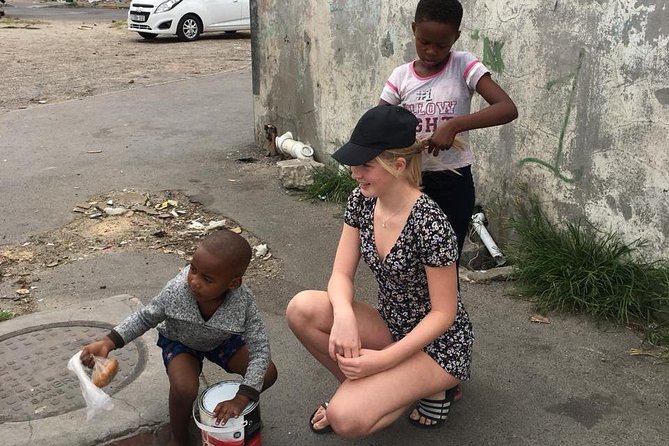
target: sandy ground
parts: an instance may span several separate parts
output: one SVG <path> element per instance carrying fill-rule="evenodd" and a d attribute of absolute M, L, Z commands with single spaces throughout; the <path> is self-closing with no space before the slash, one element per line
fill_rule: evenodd
<path fill-rule="evenodd" d="M 61 21 L 47 22 L 1 18 L 0 23 L 0 37 L 2 57 L 1 78 L 0 113 L 91 95 L 188 78 L 200 75 L 243 69 L 251 64 L 250 33 L 203 35 L 199 41 L 185 43 L 169 37 L 146 41 L 136 33 L 127 30 L 125 22 L 87 22 Z"/>

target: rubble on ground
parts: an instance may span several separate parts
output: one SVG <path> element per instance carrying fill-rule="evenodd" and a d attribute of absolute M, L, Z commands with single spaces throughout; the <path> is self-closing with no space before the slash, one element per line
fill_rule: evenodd
<path fill-rule="evenodd" d="M 73 220 L 61 228 L 32 236 L 26 242 L 16 245 L 0 245 L 0 282 L 10 283 L 15 293 L 11 294 L 5 290 L 0 296 L 0 310 L 10 310 L 17 315 L 36 311 L 36 287 L 32 284 L 39 281 L 39 272 L 47 268 L 52 269 L 65 264 L 83 260 L 92 255 L 103 255 L 107 252 L 150 249 L 179 256 L 188 262 L 200 239 L 209 232 L 225 228 L 244 236 L 252 247 L 262 247 L 263 255 L 254 257 L 247 273 L 250 278 L 255 277 L 273 278 L 277 276 L 280 266 L 279 261 L 272 256 L 268 246 L 246 231 L 234 220 L 211 212 L 181 192 L 175 191 L 165 191 L 154 193 L 126 189 L 92 197 L 76 205 L 72 210 Z"/>

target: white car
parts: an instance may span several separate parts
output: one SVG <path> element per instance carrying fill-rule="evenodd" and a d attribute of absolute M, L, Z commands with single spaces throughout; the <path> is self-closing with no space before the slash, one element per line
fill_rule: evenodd
<path fill-rule="evenodd" d="M 195 40 L 204 32 L 227 32 L 231 33 L 241 30 L 250 30 L 249 0 L 132 0 L 128 13 L 128 29 L 139 33 L 140 36 L 146 39 L 155 39 L 159 34 L 176 35 L 183 41 L 190 41 Z"/>

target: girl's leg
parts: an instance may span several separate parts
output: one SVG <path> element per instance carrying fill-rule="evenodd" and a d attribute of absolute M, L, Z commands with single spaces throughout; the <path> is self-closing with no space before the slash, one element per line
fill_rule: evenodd
<path fill-rule="evenodd" d="M 169 400 L 169 406 L 170 422 L 172 433 L 172 437 L 169 444 L 175 446 L 186 446 L 188 439 L 188 426 L 190 421 L 191 411 L 194 402 L 198 395 L 199 383 L 199 377 L 201 365 L 198 359 L 192 355 L 187 353 L 179 353 L 169 363 L 167 371 L 170 383 Z"/>
<path fill-rule="evenodd" d="M 232 355 L 228 361 L 227 366 L 230 372 L 245 376 L 249 360 L 249 355 L 248 346 L 244 345 Z M 275 365 L 271 360 L 266 371 L 264 378 L 262 390 L 263 391 L 267 389 L 273 385 L 277 379 L 278 373 Z"/>
<path fill-rule="evenodd" d="M 447 216 L 456 236 L 458 245 L 458 259 L 456 263 L 460 267 L 460 258 L 468 231 L 475 203 L 475 187 L 470 165 L 456 170 L 462 175 L 449 172 L 442 172 L 431 174 L 423 173 L 423 191 L 438 204 Z M 410 415 L 411 419 L 424 423 L 428 422 L 414 410 Z M 455 402 L 462 398 L 462 391 L 460 386 L 458 385 L 454 399 Z M 428 399 L 444 399 L 445 391 L 438 395 L 433 395 Z"/>
<path fill-rule="evenodd" d="M 327 418 L 334 431 L 342 436 L 351 438 L 365 436 L 384 428 L 394 421 L 412 404 L 417 400 L 434 394 L 444 389 L 451 388 L 458 384 L 459 380 L 445 372 L 437 363 L 424 352 L 418 352 L 406 361 L 391 369 L 359 380 L 347 380 L 341 385 L 331 400 L 327 410 Z"/>
<path fill-rule="evenodd" d="M 330 332 L 333 322 L 333 311 L 326 292 L 322 291 L 307 290 L 297 294 L 290 302 L 287 308 L 286 315 L 289 326 L 296 336 L 309 352 L 320 362 L 341 382 L 345 381 L 345 377 L 335 362 L 330 358 L 328 349 Z M 354 301 L 353 308 L 357 321 L 362 347 L 370 349 L 382 349 L 394 341 L 385 323 L 376 310 L 368 305 Z M 322 430 L 328 426 L 326 411 L 323 407 L 318 407 L 311 421 L 314 430 Z"/>
<path fill-rule="evenodd" d="M 289 302 L 286 313 L 288 324 L 292 331 L 309 352 L 320 362 L 341 382 L 346 379 L 335 362 L 330 358 L 328 350 L 330 332 L 333 322 L 333 313 L 331 304 L 325 291 L 306 290 L 299 293 Z M 354 301 L 353 308 L 357 320 L 359 335 L 363 348 L 374 349 L 382 349 L 394 341 L 385 323 L 376 309 L 366 304 Z"/>
<path fill-rule="evenodd" d="M 458 253 L 461 254 L 475 203 L 475 189 L 471 169 L 471 165 L 457 170 L 461 175 L 450 172 L 442 172 L 430 174 L 425 174 L 423 178 L 423 191 L 439 205 L 446 215 L 456 235 L 458 244 Z"/>

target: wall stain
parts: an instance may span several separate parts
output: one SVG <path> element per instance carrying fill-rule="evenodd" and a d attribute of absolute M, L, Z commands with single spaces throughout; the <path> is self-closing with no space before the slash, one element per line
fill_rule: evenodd
<path fill-rule="evenodd" d="M 659 89 L 654 92 L 655 96 L 660 103 L 664 106 L 669 106 L 669 88 L 661 88 L 663 89 Z"/>
<path fill-rule="evenodd" d="M 547 83 L 547 89 L 549 90 L 555 85 L 562 82 L 572 76 L 572 84 L 568 99 L 562 126 L 559 136 L 557 149 L 552 163 L 533 157 L 524 158 L 519 161 L 519 165 L 533 163 L 541 165 L 547 168 L 563 181 L 567 183 L 574 183 L 575 179 L 566 176 L 560 172 L 560 165 L 563 157 L 564 139 L 576 94 L 576 88 L 585 53 L 585 49 L 582 48 L 579 52 L 577 65 L 574 73 L 566 77 Z"/>
<path fill-rule="evenodd" d="M 381 41 L 381 55 L 387 58 L 390 57 L 394 55 L 394 48 L 392 40 L 389 31 L 388 31 L 386 35 Z"/>

